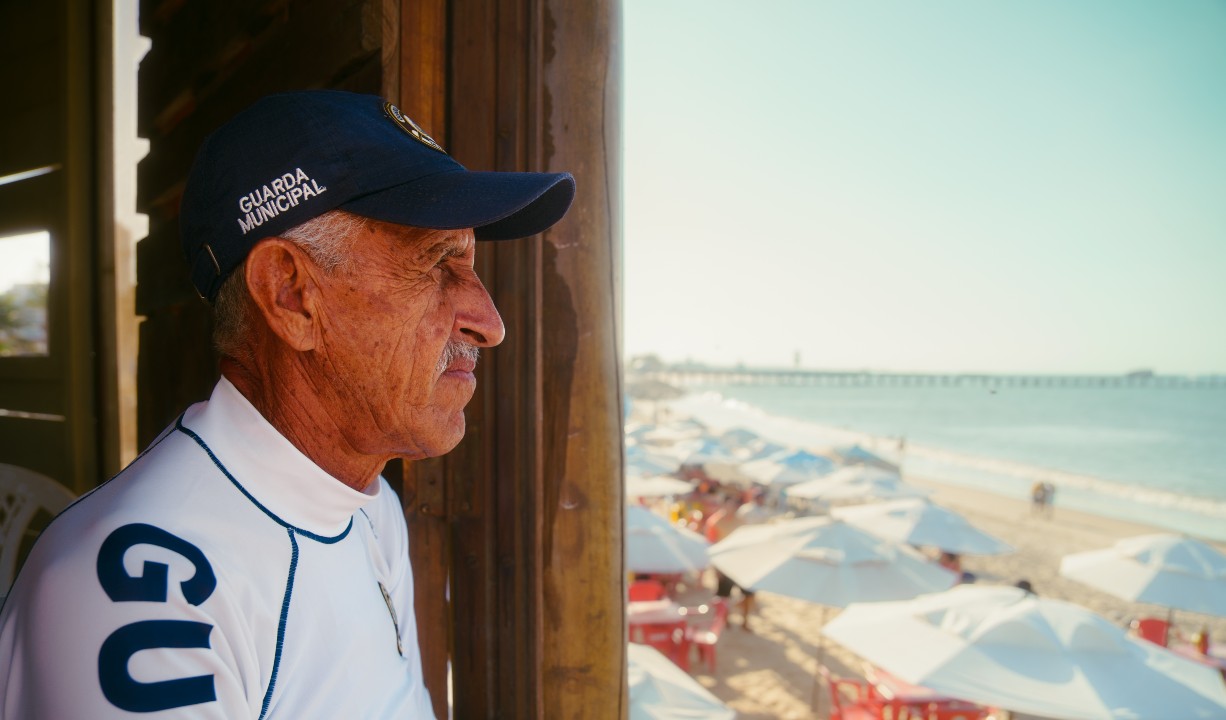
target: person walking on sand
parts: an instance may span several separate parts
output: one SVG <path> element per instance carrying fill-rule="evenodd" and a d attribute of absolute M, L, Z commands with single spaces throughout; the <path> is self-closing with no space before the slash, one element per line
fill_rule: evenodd
<path fill-rule="evenodd" d="M 745 523 L 737 512 L 741 504 L 737 497 L 729 496 L 724 499 L 723 506 L 708 518 L 704 528 L 706 539 L 713 544 L 725 538 L 738 527 Z M 741 586 L 715 568 L 717 580 L 716 596 L 730 602 L 733 589 L 739 590 L 741 599 L 737 605 L 742 617 L 741 628 L 750 631 L 749 622 L 754 603 L 754 592 Z"/>
<path fill-rule="evenodd" d="M 1045 512 L 1045 508 L 1047 501 L 1047 487 L 1046 483 L 1037 481 L 1032 485 L 1031 492 L 1032 501 L 1031 510 L 1031 515 L 1042 516 Z"/>

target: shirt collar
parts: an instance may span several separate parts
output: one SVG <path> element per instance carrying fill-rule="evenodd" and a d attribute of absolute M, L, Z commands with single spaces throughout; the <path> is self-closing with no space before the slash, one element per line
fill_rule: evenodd
<path fill-rule="evenodd" d="M 226 378 L 221 377 L 208 402 L 193 406 L 184 417 L 183 424 L 200 436 L 234 480 L 261 505 L 287 524 L 323 536 L 333 536 L 344 531 L 355 512 L 378 496 L 381 482 L 371 482 L 366 493 L 356 490 L 325 472 L 272 426 L 260 413 Z"/>

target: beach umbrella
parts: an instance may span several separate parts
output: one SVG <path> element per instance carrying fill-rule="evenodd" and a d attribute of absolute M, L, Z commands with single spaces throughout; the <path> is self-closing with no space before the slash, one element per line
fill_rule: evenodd
<path fill-rule="evenodd" d="M 735 453 L 745 462 L 764 459 L 783 453 L 787 451 L 787 447 L 762 438 L 752 441 L 745 447 Z"/>
<path fill-rule="evenodd" d="M 720 434 L 718 438 L 723 445 L 730 450 L 735 450 L 747 447 L 752 443 L 759 440 L 760 436 L 756 433 L 743 427 L 735 427 L 727 430 Z"/>
<path fill-rule="evenodd" d="M 741 467 L 742 473 L 754 481 L 766 485 L 778 487 L 787 487 L 825 476 L 835 469 L 835 463 L 830 458 L 814 454 L 804 450 L 794 450 L 769 457 L 744 463 Z"/>
<path fill-rule="evenodd" d="M 786 490 L 788 498 L 801 498 L 827 502 L 847 500 L 887 499 L 911 497 L 921 497 L 931 494 L 928 490 L 905 483 L 896 472 L 870 466 L 848 466 L 839 469 L 824 477 L 790 487 Z"/>
<path fill-rule="evenodd" d="M 836 448 L 834 452 L 846 465 L 866 465 L 879 467 L 897 472 L 898 468 L 897 464 L 888 460 L 883 457 L 864 448 L 858 444 Z"/>
<path fill-rule="evenodd" d="M 1220 718 L 1226 716 L 1226 687 L 1215 669 L 1179 656 L 1156 645 L 1132 638 L 1121 628 L 1087 609 L 1064 601 L 1042 598 L 1010 586 L 963 585 L 948 591 L 897 602 L 852 604 L 823 629 L 823 634 L 904 681 L 950 696 L 1021 713 L 1071 720 L 1166 718 Z"/>
<path fill-rule="evenodd" d="M 1219 616 L 1226 616 L 1226 556 L 1204 542 L 1175 534 L 1153 534 L 1122 539 L 1110 548 L 1072 554 L 1064 557 L 1060 567 L 1061 575 L 1127 600 Z"/>
<path fill-rule="evenodd" d="M 841 521 L 827 517 L 809 517 L 764 524 L 741 526 L 707 550 L 711 564 L 742 587 L 755 591 L 771 592 L 833 607 L 843 607 L 852 602 L 895 600 L 950 588 L 959 578 L 912 549 L 877 537 Z"/>
<path fill-rule="evenodd" d="M 834 509 L 831 514 L 879 537 L 915 546 L 931 546 L 947 552 L 962 554 L 992 555 L 1012 552 L 1014 548 L 1003 541 L 971 525 L 962 515 L 921 498 L 904 498 L 895 500 Z"/>
<path fill-rule="evenodd" d="M 730 464 L 738 462 L 732 454 L 718 439 L 707 437 L 686 444 L 681 447 L 681 466 L 703 466 L 709 463 L 717 463 Z"/>
<path fill-rule="evenodd" d="M 639 444 L 627 444 L 625 451 L 626 474 L 631 475 L 649 476 L 673 473 L 678 470 L 679 464 L 677 460 L 657 452 L 650 450 Z"/>
<path fill-rule="evenodd" d="M 627 647 L 628 672 L 629 720 L 733 720 L 737 715 L 689 675 L 656 649 L 646 645 L 629 643 Z"/>
<path fill-rule="evenodd" d="M 709 542 L 697 533 L 674 525 L 664 518 L 643 507 L 632 505 L 625 507 L 625 533 L 626 569 L 631 572 L 664 574 L 698 572 L 709 565 L 708 553 Z"/>
<path fill-rule="evenodd" d="M 657 475 L 649 477 L 632 476 L 625 479 L 626 497 L 670 497 L 688 494 L 694 490 L 694 483 L 676 478 L 663 475 Z"/>
<path fill-rule="evenodd" d="M 742 525 L 708 550 L 711 564 L 742 587 L 755 591 L 771 592 L 823 605 L 822 620 L 824 625 L 828 608 L 842 608 L 851 603 L 902 599 L 949 588 L 959 579 L 957 575 L 931 562 L 914 550 L 877 537 L 831 517 L 810 517 L 758 525 Z M 815 674 L 812 701 L 815 711 L 820 715 L 819 685 Z M 824 665 L 825 643 L 818 643 L 817 665 Z"/>

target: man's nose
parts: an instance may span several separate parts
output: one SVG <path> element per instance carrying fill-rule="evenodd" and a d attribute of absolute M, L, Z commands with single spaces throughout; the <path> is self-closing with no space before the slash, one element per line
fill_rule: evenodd
<path fill-rule="evenodd" d="M 463 291 L 463 298 L 457 307 L 456 328 L 469 342 L 479 347 L 492 347 L 501 343 L 505 336 L 505 327 L 491 297 L 479 278 L 474 275 Z"/>

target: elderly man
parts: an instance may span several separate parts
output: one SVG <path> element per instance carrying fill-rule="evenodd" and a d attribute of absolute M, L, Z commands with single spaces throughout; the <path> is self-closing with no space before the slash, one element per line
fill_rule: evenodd
<path fill-rule="evenodd" d="M 188 408 L 132 465 L 61 514 L 36 543 L 0 615 L 0 718 L 417 718 L 434 717 L 421 674 L 405 523 L 399 501 L 379 473 L 389 458 L 426 458 L 450 451 L 463 436 L 478 350 L 501 342 L 504 325 L 474 269 L 475 240 L 519 238 L 541 232 L 563 217 L 575 192 L 568 174 L 469 172 L 396 108 L 376 97 L 315 90 L 271 96 L 243 112 L 205 141 L 186 184 L 181 209 L 182 237 L 193 283 L 202 297 L 214 303 L 222 376 L 208 401 Z"/>

